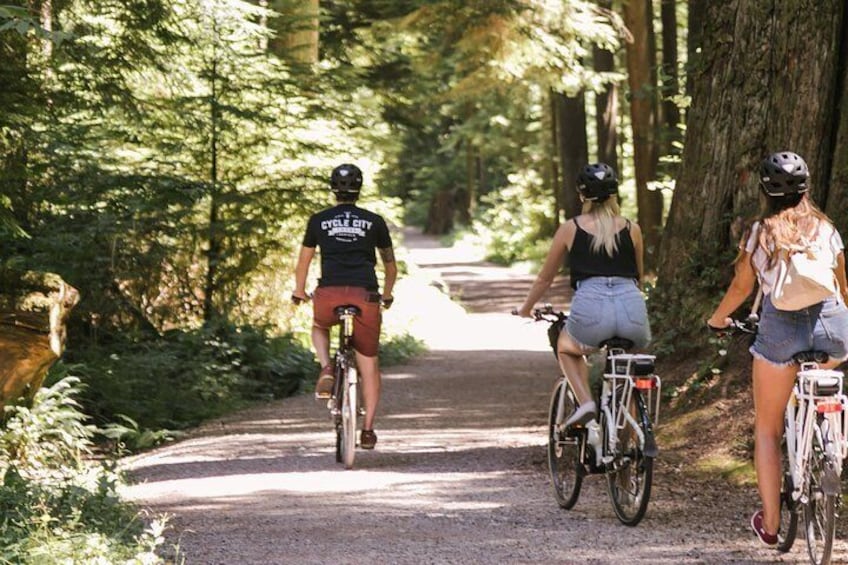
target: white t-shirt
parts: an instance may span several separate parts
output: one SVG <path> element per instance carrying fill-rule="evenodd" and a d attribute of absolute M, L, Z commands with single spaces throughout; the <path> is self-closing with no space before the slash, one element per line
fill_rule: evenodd
<path fill-rule="evenodd" d="M 745 246 L 745 251 L 751 254 L 752 262 L 757 274 L 764 295 L 770 294 L 777 278 L 777 265 L 768 270 L 768 258 L 765 251 L 758 247 L 758 239 L 760 222 L 755 222 Z M 818 257 L 831 263 L 832 268 L 836 268 L 838 254 L 845 248 L 841 237 L 837 230 L 828 222 L 821 222 L 816 239 L 810 245 Z"/>

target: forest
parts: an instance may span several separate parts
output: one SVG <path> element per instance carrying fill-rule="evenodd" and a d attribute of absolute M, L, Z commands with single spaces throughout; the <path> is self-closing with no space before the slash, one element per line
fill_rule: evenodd
<path fill-rule="evenodd" d="M 0 562 L 25 562 L 47 547 L 64 547 L 79 531 L 54 540 L 51 525 L 74 522 L 86 535 L 122 539 L 120 550 L 101 540 L 102 551 L 141 561 L 157 545 L 157 524 L 115 529 L 106 512 L 132 514 L 113 496 L 118 477 L 106 467 L 100 481 L 82 477 L 83 456 L 106 438 L 123 451 L 148 448 L 188 427 L 257 400 L 284 397 L 310 385 L 317 367 L 308 342 L 309 313 L 290 304 L 294 264 L 307 217 L 332 202 L 327 180 L 333 165 L 355 161 L 366 174 L 361 202 L 399 227 L 415 226 L 430 234 L 479 242 L 494 263 L 539 262 L 560 222 L 580 212 L 575 177 L 586 162 L 605 161 L 620 171 L 622 209 L 644 229 L 649 276 L 645 284 L 658 353 L 683 357 L 708 341 L 702 325 L 730 278 L 742 221 L 756 216 L 759 208 L 757 165 L 770 152 L 787 149 L 803 155 L 810 167 L 813 198 L 845 235 L 848 224 L 848 122 L 845 72 L 848 55 L 845 4 L 839 0 L 79 0 L 8 0 L 0 6 L 0 268 L 5 273 L 54 273 L 80 293 L 67 319 L 66 351 L 46 376 L 45 387 L 21 403 L 5 397 L 1 500 L 6 518 L 0 528 Z M 419 350 L 415 336 L 395 327 L 385 338 L 386 355 L 401 360 Z M 68 492 L 84 483 L 87 499 L 68 503 Z"/>

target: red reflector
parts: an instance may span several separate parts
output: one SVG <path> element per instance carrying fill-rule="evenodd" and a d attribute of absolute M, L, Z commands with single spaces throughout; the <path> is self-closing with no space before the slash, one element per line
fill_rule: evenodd
<path fill-rule="evenodd" d="M 842 411 L 842 403 L 824 403 L 817 405 L 817 413 L 833 413 Z"/>
<path fill-rule="evenodd" d="M 656 384 L 655 379 L 651 378 L 635 378 L 635 388 L 642 390 L 646 390 L 656 388 Z"/>

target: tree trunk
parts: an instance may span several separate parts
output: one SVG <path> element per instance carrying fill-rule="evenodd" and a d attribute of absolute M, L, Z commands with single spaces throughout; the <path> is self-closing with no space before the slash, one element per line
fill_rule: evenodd
<path fill-rule="evenodd" d="M 588 162 L 588 146 L 586 128 L 587 124 L 585 106 L 585 97 L 582 91 L 576 97 L 569 97 L 562 93 L 555 93 L 558 123 L 557 128 L 559 136 L 558 142 L 561 168 L 561 200 L 566 219 L 580 214 L 582 207 L 576 187 L 576 178 L 579 172 Z"/>
<path fill-rule="evenodd" d="M 674 144 L 680 141 L 680 133 L 678 128 L 680 121 L 680 111 L 673 98 L 679 94 L 676 4 L 676 0 L 662 0 L 661 7 L 662 31 L 662 57 L 663 83 L 662 116 L 663 120 L 662 143 L 661 154 L 666 155 L 671 155 L 678 152 Z M 674 170 L 666 171 L 670 176 L 674 176 Z"/>
<path fill-rule="evenodd" d="M 687 94 L 691 96 L 692 90 L 692 79 L 696 73 L 700 71 L 699 67 L 701 63 L 703 53 L 698 51 L 702 48 L 703 34 L 703 30 L 705 22 L 707 6 L 707 0 L 689 0 L 688 4 L 687 27 L 687 71 L 685 89 Z"/>
<path fill-rule="evenodd" d="M 454 225 L 453 220 L 455 211 L 454 204 L 454 192 L 450 189 L 442 189 L 433 194 L 429 208 L 427 224 L 424 229 L 424 233 L 438 235 L 443 235 L 448 233 L 453 229 Z"/>
<path fill-rule="evenodd" d="M 313 64 L 319 61 L 319 0 L 271 0 L 268 6 L 282 15 L 272 19 L 271 26 L 278 34 L 269 42 L 269 48 L 272 53 L 296 63 L 303 64 Z"/>
<path fill-rule="evenodd" d="M 554 205 L 553 216 L 555 220 L 555 226 L 558 226 L 560 221 L 560 210 L 564 209 L 561 192 L 559 164 L 559 148 L 558 125 L 557 94 L 553 89 L 549 89 L 548 94 L 548 110 L 547 115 L 549 122 L 550 140 L 547 146 L 549 167 L 550 185 L 549 183 L 550 192 L 553 196 Z"/>
<path fill-rule="evenodd" d="M 844 7 L 841 1 L 779 3 L 763 0 L 740 3 L 730 0 L 710 1 L 704 26 L 702 63 L 693 78 L 692 104 L 687 121 L 687 137 L 682 164 L 663 240 L 658 284 L 664 293 L 675 288 L 696 300 L 715 296 L 715 287 L 725 281 L 707 277 L 710 272 L 733 273 L 726 259 L 738 242 L 738 234 L 730 232 L 735 218 L 749 218 L 758 209 L 759 197 L 757 170 L 762 159 L 774 150 L 789 149 L 802 155 L 810 166 L 813 198 L 834 215 L 844 212 L 846 204 L 842 180 L 848 178 L 845 119 L 843 70 L 848 62 L 840 48 L 845 46 Z M 666 308 L 686 311 L 672 300 L 665 300 Z M 698 304 L 703 313 L 715 304 Z M 843 217 L 837 227 L 846 228 Z"/>
<path fill-rule="evenodd" d="M 652 9 L 650 0 L 631 0 L 624 4 L 625 22 L 634 39 L 626 45 L 628 78 L 630 89 L 630 108 L 633 142 L 635 176 L 637 193 L 638 221 L 642 228 L 645 245 L 645 266 L 649 269 L 655 265 L 662 223 L 663 203 L 661 192 L 648 190 L 648 183 L 655 179 L 657 148 L 656 133 L 657 123 L 656 84 L 654 66 L 654 51 L 652 47 Z"/>
<path fill-rule="evenodd" d="M 596 110 L 597 160 L 610 165 L 620 173 L 620 167 L 617 148 L 618 144 L 617 130 L 618 124 L 618 86 L 614 83 L 608 83 L 601 92 L 597 93 L 595 100 Z M 615 68 L 614 52 L 595 46 L 593 51 L 594 71 L 599 72 L 613 72 Z M 610 8 L 612 3 L 610 0 L 604 0 L 598 3 L 602 8 Z"/>
<path fill-rule="evenodd" d="M 62 354 L 65 342 L 65 323 L 70 312 L 79 300 L 79 292 L 56 275 L 50 274 L 1 270 L 0 275 L 0 346 L 0 414 L 4 405 L 22 398 L 30 400 L 40 387 L 49 368 Z"/>

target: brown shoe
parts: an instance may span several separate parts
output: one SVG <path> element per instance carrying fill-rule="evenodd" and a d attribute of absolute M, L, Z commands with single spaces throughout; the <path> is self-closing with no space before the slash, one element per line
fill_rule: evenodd
<path fill-rule="evenodd" d="M 333 373 L 333 368 L 331 364 L 322 368 L 316 383 L 315 392 L 315 397 L 318 399 L 327 399 L 331 397 L 335 379 Z"/>
<path fill-rule="evenodd" d="M 363 449 L 374 449 L 377 442 L 377 437 L 376 433 L 372 430 L 362 430 L 360 438 L 360 447 Z"/>

